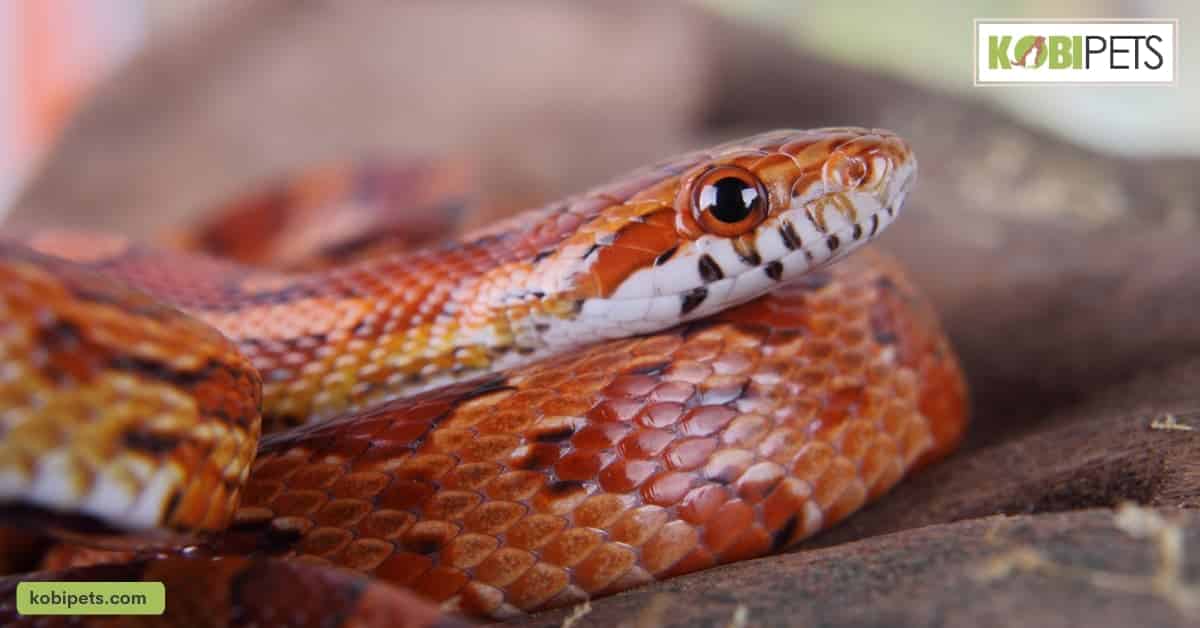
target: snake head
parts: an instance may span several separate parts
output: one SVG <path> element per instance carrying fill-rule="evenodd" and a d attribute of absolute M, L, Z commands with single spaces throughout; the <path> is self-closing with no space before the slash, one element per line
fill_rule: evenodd
<path fill-rule="evenodd" d="M 568 211 L 582 220 L 576 231 L 558 246 L 542 277 L 544 292 L 575 303 L 570 325 L 555 325 L 558 337 L 542 338 L 551 344 L 586 337 L 614 337 L 648 332 L 704 316 L 747 301 L 847 254 L 874 238 L 895 219 L 915 179 L 917 162 L 906 142 L 889 131 L 846 127 L 774 131 L 660 163 L 575 200 Z"/>

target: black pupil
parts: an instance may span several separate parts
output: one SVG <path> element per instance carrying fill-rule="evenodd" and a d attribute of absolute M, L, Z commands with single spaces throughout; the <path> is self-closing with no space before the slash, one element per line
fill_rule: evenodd
<path fill-rule="evenodd" d="M 703 204 L 713 217 L 725 223 L 737 223 L 747 218 L 755 209 L 760 200 L 757 188 L 736 177 L 724 177 L 709 185 L 702 193 Z"/>

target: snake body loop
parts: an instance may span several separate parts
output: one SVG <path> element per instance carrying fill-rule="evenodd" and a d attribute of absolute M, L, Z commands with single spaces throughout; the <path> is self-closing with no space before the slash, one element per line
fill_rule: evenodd
<path fill-rule="evenodd" d="M 0 502 L 11 521 L 39 520 L 93 542 L 127 545 L 188 536 L 198 554 L 284 556 L 357 569 L 463 612 L 498 617 L 564 604 L 651 580 L 784 548 L 847 516 L 914 468 L 948 453 L 962 433 L 966 393 L 959 367 L 931 312 L 892 260 L 870 251 L 832 264 L 875 236 L 895 218 L 915 177 L 916 162 L 904 141 L 882 130 L 838 128 L 769 133 L 665 162 L 613 183 L 429 249 L 380 256 L 329 270 L 288 274 L 59 231 L 0 248 Z"/>

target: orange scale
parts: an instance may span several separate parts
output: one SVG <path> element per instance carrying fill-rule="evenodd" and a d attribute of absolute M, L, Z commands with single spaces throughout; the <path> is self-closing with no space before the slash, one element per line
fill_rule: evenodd
<path fill-rule="evenodd" d="M 771 460 L 783 462 L 789 461 L 808 440 L 803 430 L 799 430 L 794 427 L 779 427 L 767 433 L 758 444 L 757 450 L 759 455 Z"/>
<path fill-rule="evenodd" d="M 903 473 L 903 462 L 900 457 L 893 439 L 885 435 L 877 439 L 874 444 L 861 461 L 859 468 L 859 474 L 868 489 L 868 499 L 873 499 L 879 496 L 898 482 Z"/>
<path fill-rule="evenodd" d="M 811 482 L 821 477 L 832 464 L 837 455 L 833 448 L 828 443 L 820 442 L 810 442 L 802 447 L 791 462 L 791 473 L 794 477 Z"/>
<path fill-rule="evenodd" d="M 287 491 L 279 495 L 271 502 L 270 507 L 277 516 L 310 516 L 325 504 L 329 497 L 323 492 L 311 491 Z"/>
<path fill-rule="evenodd" d="M 466 514 L 463 519 L 464 529 L 482 534 L 489 534 L 494 535 L 503 533 L 517 523 L 529 510 L 527 506 L 514 502 L 488 501 Z"/>
<path fill-rule="evenodd" d="M 736 535 L 736 539 L 725 547 L 719 554 L 719 563 L 727 563 L 750 559 L 764 555 L 771 550 L 773 543 L 773 536 L 756 523 L 745 528 L 741 528 L 731 533 Z"/>
<path fill-rule="evenodd" d="M 718 564 L 716 557 L 704 547 L 701 544 L 692 549 L 689 553 L 679 560 L 671 567 L 657 575 L 661 579 L 665 579 L 680 575 L 694 572 L 712 567 Z"/>
<path fill-rule="evenodd" d="M 658 463 L 646 460 L 630 460 L 618 458 L 603 469 L 598 476 L 598 480 L 603 490 L 618 493 L 624 493 L 637 489 L 658 470 Z"/>
<path fill-rule="evenodd" d="M 712 375 L 700 387 L 699 403 L 707 405 L 723 405 L 743 399 L 750 379 L 743 375 Z"/>
<path fill-rule="evenodd" d="M 738 375 L 749 372 L 754 368 L 756 361 L 754 357 L 750 356 L 743 352 L 727 352 L 722 354 L 710 363 L 715 374 L 720 375 Z"/>
<path fill-rule="evenodd" d="M 576 369 L 576 375 L 571 377 L 571 390 L 577 394 L 585 396 L 594 394 L 597 391 L 605 387 L 612 381 L 612 377 L 611 373 L 602 371 L 598 372 L 586 372 Z"/>
<path fill-rule="evenodd" d="M 826 367 L 818 365 L 806 368 L 795 374 L 794 379 L 791 385 L 799 390 L 824 391 L 832 375 Z"/>
<path fill-rule="evenodd" d="M 681 501 L 688 492 L 695 484 L 697 480 L 695 474 L 673 471 L 659 474 L 642 486 L 641 493 L 645 502 L 662 506 L 671 506 Z"/>
<path fill-rule="evenodd" d="M 557 534 L 567 527 L 567 520 L 563 517 L 546 514 L 532 514 L 515 523 L 504 535 L 509 546 L 523 549 L 534 550 L 542 546 Z"/>
<path fill-rule="evenodd" d="M 508 459 L 502 463 L 513 469 L 536 470 L 542 470 L 553 466 L 559 459 L 564 447 L 555 443 L 535 442 L 522 445 L 512 451 Z"/>
<path fill-rule="evenodd" d="M 754 522 L 756 515 L 753 507 L 741 500 L 733 500 L 725 503 L 705 522 L 703 538 L 705 547 L 714 553 L 719 555 L 736 540 L 739 531 L 748 529 Z"/>
<path fill-rule="evenodd" d="M 839 448 L 843 455 L 856 463 L 862 461 L 875 443 L 879 432 L 875 423 L 869 420 L 861 419 L 849 423 L 843 432 Z"/>
<path fill-rule="evenodd" d="M 656 355 L 646 355 L 642 356 L 629 356 L 622 368 L 625 373 L 633 373 L 646 374 L 654 377 L 660 379 L 659 375 L 662 371 L 667 366 L 668 362 L 664 357 Z"/>
<path fill-rule="evenodd" d="M 616 378 L 604 389 L 603 394 L 610 397 L 642 398 L 650 393 L 658 383 L 658 379 L 647 375 L 623 375 Z"/>
<path fill-rule="evenodd" d="M 289 450 L 289 455 L 272 455 L 255 462 L 251 474 L 256 480 L 284 480 L 292 474 L 306 467 L 309 462 L 309 457 L 302 455 L 293 455 L 292 452 L 300 453 L 299 449 Z"/>
<path fill-rule="evenodd" d="M 649 356 L 651 355 L 662 358 L 664 360 L 668 359 L 668 355 L 679 347 L 683 341 L 678 335 L 665 335 L 653 336 L 639 341 L 631 348 L 631 353 L 636 356 Z"/>
<path fill-rule="evenodd" d="M 522 388 L 533 389 L 562 389 L 564 384 L 570 379 L 570 374 L 561 370 L 555 369 L 547 369 L 520 379 L 514 382 Z"/>
<path fill-rule="evenodd" d="M 422 597 L 437 602 L 442 602 L 452 597 L 465 587 L 471 578 L 463 571 L 446 566 L 439 565 L 434 567 L 426 572 L 410 586 L 413 592 Z"/>
<path fill-rule="evenodd" d="M 575 582 L 588 593 L 595 594 L 603 589 L 634 567 L 637 561 L 637 554 L 630 548 L 621 544 L 607 543 L 597 548 L 581 562 L 576 565 L 572 570 Z"/>
<path fill-rule="evenodd" d="M 519 435 L 507 434 L 491 434 L 479 436 L 454 453 L 464 462 L 476 462 L 499 461 L 505 459 L 521 442 Z"/>
<path fill-rule="evenodd" d="M 636 429 L 621 440 L 617 447 L 619 453 L 629 459 L 649 459 L 657 456 L 677 437 L 672 433 L 664 430 L 654 429 Z"/>
<path fill-rule="evenodd" d="M 369 513 L 356 525 L 356 531 L 360 536 L 378 538 L 388 540 L 400 538 L 416 521 L 416 516 L 410 512 L 386 509 L 378 509 Z"/>
<path fill-rule="evenodd" d="M 609 398 L 599 403 L 588 412 L 588 418 L 600 422 L 630 422 L 642 409 L 644 404 L 640 401 L 624 398 Z"/>
<path fill-rule="evenodd" d="M 677 177 L 669 177 L 660 181 L 638 191 L 629 198 L 630 203 L 652 202 L 657 206 L 669 205 L 673 202 L 679 182 Z"/>
<path fill-rule="evenodd" d="M 400 466 L 393 470 L 393 478 L 423 481 L 435 481 L 447 473 L 459 463 L 456 457 L 444 454 L 424 453 L 418 453 L 406 459 Z"/>
<path fill-rule="evenodd" d="M 548 400 L 539 407 L 540 414 L 547 417 L 554 416 L 577 416 L 585 414 L 591 407 L 591 398 L 580 395 L 574 396 L 568 394 Z"/>
<path fill-rule="evenodd" d="M 591 423 L 579 431 L 575 432 L 575 436 L 571 436 L 571 443 L 576 449 L 591 450 L 611 448 L 633 428 L 628 425 L 617 423 Z"/>
<path fill-rule="evenodd" d="M 749 503 L 756 503 L 762 501 L 786 475 L 786 469 L 780 465 L 772 462 L 759 462 L 746 469 L 735 482 L 734 489 L 738 496 Z"/>
<path fill-rule="evenodd" d="M 423 554 L 430 554 L 438 551 L 452 541 L 460 531 L 458 526 L 448 522 L 440 521 L 420 520 L 413 524 L 398 541 L 404 549 Z"/>
<path fill-rule="evenodd" d="M 532 611 L 537 609 L 568 586 L 570 582 L 570 578 L 566 569 L 540 562 L 529 569 L 507 588 L 507 598 L 511 604 L 525 611 Z"/>
<path fill-rule="evenodd" d="M 900 448 L 906 460 L 911 462 L 931 449 L 934 443 L 932 435 L 926 422 L 919 419 L 913 421 L 898 437 Z"/>
<path fill-rule="evenodd" d="M 393 543 L 379 539 L 371 538 L 361 538 L 353 541 L 342 550 L 339 563 L 348 568 L 360 571 L 368 571 L 378 566 L 395 552 L 395 547 Z"/>
<path fill-rule="evenodd" d="M 846 489 L 851 483 L 858 482 L 857 475 L 857 468 L 846 459 L 838 457 L 834 459 L 828 469 L 819 477 L 812 481 L 814 489 L 813 500 L 828 517 L 828 511 L 830 507 Z"/>
<path fill-rule="evenodd" d="M 458 465 L 441 478 L 440 482 L 443 487 L 451 489 L 472 490 L 478 490 L 499 475 L 504 467 L 495 463 L 481 462 L 479 463 L 466 463 Z"/>
<path fill-rule="evenodd" d="M 373 575 L 386 582 L 401 586 L 407 586 L 416 581 L 433 568 L 433 560 L 427 556 L 406 552 L 396 552 L 387 558 L 374 569 Z"/>
<path fill-rule="evenodd" d="M 604 536 L 595 530 L 577 527 L 567 529 L 556 536 L 543 546 L 539 552 L 541 559 L 547 562 L 564 567 L 571 567 L 588 557 L 591 553 L 603 543 Z"/>
<path fill-rule="evenodd" d="M 844 347 L 849 348 L 856 347 L 865 342 L 868 336 L 868 332 L 863 326 L 855 325 L 847 325 L 838 332 L 838 337 Z"/>
<path fill-rule="evenodd" d="M 868 493 L 862 483 L 856 478 L 846 484 L 844 489 L 832 503 L 824 510 L 826 525 L 832 525 L 842 520 L 863 506 Z"/>
<path fill-rule="evenodd" d="M 351 531 L 334 527 L 318 527 L 311 530 L 301 539 L 296 548 L 299 553 L 329 558 L 341 550 L 350 543 L 354 536 Z"/>
<path fill-rule="evenodd" d="M 460 519 L 467 513 L 479 505 L 482 501 L 483 497 L 476 492 L 455 490 L 441 490 L 429 498 L 422 506 L 423 516 L 431 519 L 452 520 Z"/>
<path fill-rule="evenodd" d="M 844 430 L 848 424 L 841 415 L 835 412 L 831 416 L 827 417 L 822 409 L 821 415 L 808 426 L 808 432 L 812 440 L 821 441 L 828 443 L 838 443 Z"/>
<path fill-rule="evenodd" d="M 474 576 L 479 580 L 489 585 L 504 589 L 511 584 L 537 563 L 536 557 L 528 551 L 511 547 L 502 547 L 492 553 L 473 569 Z"/>
<path fill-rule="evenodd" d="M 553 391 L 544 389 L 522 389 L 510 395 L 504 399 L 504 405 L 508 407 L 517 408 L 530 408 L 537 407 L 554 398 L 557 393 Z"/>
<path fill-rule="evenodd" d="M 637 415 L 636 422 L 642 426 L 658 428 L 667 427 L 676 423 L 684 413 L 684 406 L 677 402 L 661 402 L 648 405 Z"/>
<path fill-rule="evenodd" d="M 515 394 L 512 390 L 499 390 L 463 401 L 455 406 L 453 415 L 455 419 L 459 420 L 466 425 L 471 425 L 482 416 L 489 415 L 497 404 L 509 398 Z M 433 419 L 431 415 L 429 422 L 432 426 Z"/>
<path fill-rule="evenodd" d="M 766 417 L 758 414 L 742 414 L 732 421 L 721 434 L 721 442 L 735 447 L 750 448 L 759 443 L 766 435 L 771 424 Z"/>
<path fill-rule="evenodd" d="M 908 424 L 913 421 L 915 417 L 912 408 L 900 401 L 896 400 L 892 400 L 883 416 L 882 423 L 884 432 L 897 436 L 904 432 L 907 428 Z"/>
<path fill-rule="evenodd" d="M 328 559 L 310 555 L 301 555 L 290 559 L 298 563 L 318 567 L 331 567 L 335 566 L 333 562 Z"/>
<path fill-rule="evenodd" d="M 313 516 L 313 520 L 317 525 L 349 529 L 354 526 L 372 510 L 372 504 L 364 500 L 354 499 L 334 499 L 327 503 Z"/>
<path fill-rule="evenodd" d="M 699 339 L 691 342 L 686 343 L 677 350 L 675 356 L 679 360 L 691 360 L 709 363 L 719 357 L 723 348 L 723 343 L 718 336 L 710 340 Z"/>
<path fill-rule="evenodd" d="M 483 616 L 493 616 L 505 601 L 503 591 L 491 586 L 475 581 L 471 581 L 460 591 L 460 608 L 465 615 L 478 617 Z"/>
<path fill-rule="evenodd" d="M 759 506 L 764 526 L 774 534 L 779 531 L 790 527 L 795 532 L 802 530 L 799 522 L 803 515 L 803 510 L 812 495 L 812 486 L 806 482 L 793 477 L 787 477 L 780 481 Z M 792 540 L 790 536 L 782 542 L 787 543 Z"/>
<path fill-rule="evenodd" d="M 695 385 L 700 384 L 713 374 L 710 366 L 702 362 L 678 358 L 671 365 L 664 374 L 664 378 L 670 381 L 676 381 Z"/>
<path fill-rule="evenodd" d="M 547 485 L 532 498 L 531 503 L 534 510 L 538 512 L 557 515 L 566 515 L 570 513 L 588 497 L 588 491 L 581 483 L 577 482 L 564 481 L 560 479 Z"/>
<path fill-rule="evenodd" d="M 628 358 L 627 354 L 623 349 L 613 350 L 607 348 L 602 352 L 598 352 L 575 366 L 574 370 L 579 373 L 595 373 L 599 372 L 606 373 L 618 372 Z M 554 395 L 554 392 L 548 392 L 547 395 Z"/>
<path fill-rule="evenodd" d="M 653 402 L 667 402 L 679 404 L 686 403 L 695 393 L 695 386 L 684 382 L 666 382 L 658 384 L 649 395 L 649 400 Z"/>
<path fill-rule="evenodd" d="M 476 437 L 476 433 L 471 430 L 441 428 L 430 432 L 425 438 L 423 450 L 430 451 L 455 452 L 466 448 Z"/>
<path fill-rule="evenodd" d="M 724 483 L 731 483 L 737 480 L 747 468 L 758 459 L 751 451 L 736 449 L 724 449 L 717 451 L 709 457 L 703 471 L 703 477 L 709 480 Z"/>
<path fill-rule="evenodd" d="M 243 507 L 256 506 L 269 503 L 277 497 L 284 489 L 283 483 L 279 481 L 268 480 L 264 480 L 252 477 L 241 491 L 241 503 Z"/>
<path fill-rule="evenodd" d="M 440 560 L 447 565 L 459 569 L 469 569 L 478 565 L 499 548 L 500 540 L 493 536 L 474 533 L 464 533 L 457 537 L 441 550 Z"/>
<path fill-rule="evenodd" d="M 673 442 L 667 447 L 663 458 L 668 468 L 685 471 L 696 469 L 705 463 L 718 446 L 718 441 L 714 438 L 688 438 Z"/>
<path fill-rule="evenodd" d="M 827 409 L 835 408 L 847 414 L 853 409 L 861 406 L 864 402 L 867 390 L 866 383 L 860 379 L 846 374 L 840 374 L 831 380 L 831 388 L 826 397 Z"/>
<path fill-rule="evenodd" d="M 572 518 L 574 525 L 601 529 L 605 529 L 614 524 L 621 515 L 636 504 L 636 498 L 632 496 L 606 493 L 590 496 L 572 511 Z"/>
<path fill-rule="evenodd" d="M 681 423 L 682 433 L 693 436 L 708 436 L 725 428 L 732 419 L 736 417 L 736 412 L 726 406 L 709 405 L 694 408 L 688 411 Z"/>
<path fill-rule="evenodd" d="M 678 508 L 679 516 L 684 520 L 697 525 L 705 523 L 717 513 L 720 508 L 730 497 L 728 490 L 720 485 L 707 484 L 691 489 L 683 498 Z"/>
<path fill-rule="evenodd" d="M 390 485 L 375 498 L 376 507 L 394 510 L 403 510 L 416 509 L 428 500 L 436 492 L 432 483 L 406 479 L 394 479 Z"/>
<path fill-rule="evenodd" d="M 919 393 L 919 385 L 917 379 L 917 375 L 912 369 L 903 369 L 896 373 L 893 379 L 893 390 L 897 399 L 902 399 L 908 401 L 915 401 Z"/>
<path fill-rule="evenodd" d="M 656 576 L 660 576 L 689 554 L 700 542 L 700 535 L 695 527 L 683 521 L 676 520 L 666 524 L 641 548 L 641 564 L 647 571 Z"/>
<path fill-rule="evenodd" d="M 405 443 L 383 442 L 374 443 L 352 463 L 352 471 L 373 471 L 373 469 L 389 469 L 397 467 L 414 455 L 412 445 Z"/>
<path fill-rule="evenodd" d="M 611 539 L 620 542 L 636 547 L 646 542 L 654 533 L 671 519 L 671 514 L 660 506 L 646 505 L 626 511 L 608 529 Z"/>
<path fill-rule="evenodd" d="M 529 499 L 541 489 L 548 480 L 544 474 L 534 471 L 511 471 L 500 475 L 486 485 L 483 489 L 491 499 L 510 501 L 519 501 Z"/>
<path fill-rule="evenodd" d="M 344 475 L 344 465 L 334 463 L 318 463 L 302 469 L 291 475 L 287 483 L 290 490 L 322 490 L 328 488 Z"/>
<path fill-rule="evenodd" d="M 606 462 L 600 454 L 594 451 L 584 450 L 577 450 L 564 455 L 554 466 L 554 471 L 557 478 L 562 481 L 589 481 L 595 479 Z"/>
<path fill-rule="evenodd" d="M 370 499 L 382 491 L 391 482 L 391 478 L 385 473 L 373 471 L 347 473 L 341 477 L 330 487 L 329 492 L 331 496 L 339 498 L 347 498 Z"/>
<path fill-rule="evenodd" d="M 776 394 L 774 390 L 765 392 L 755 391 L 755 386 L 752 382 L 744 396 L 732 402 L 732 407 L 740 414 L 749 414 L 770 415 L 780 406 L 782 395 Z"/>

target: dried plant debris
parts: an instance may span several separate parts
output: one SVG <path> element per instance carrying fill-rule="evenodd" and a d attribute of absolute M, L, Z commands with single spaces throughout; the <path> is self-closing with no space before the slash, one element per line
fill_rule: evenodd
<path fill-rule="evenodd" d="M 1114 512 L 1114 526 L 1133 538 L 1148 540 L 1154 544 L 1157 552 L 1156 568 L 1153 574 L 1130 574 L 1078 567 L 1057 562 L 1031 545 L 1019 545 L 1004 553 L 993 557 L 977 569 L 973 575 L 978 580 L 987 582 L 1012 576 L 1019 572 L 1037 572 L 1052 577 L 1070 578 L 1088 583 L 1096 588 L 1125 593 L 1155 596 L 1167 602 L 1188 618 L 1200 618 L 1200 584 L 1187 581 L 1182 570 L 1185 562 L 1184 530 L 1182 526 L 1163 517 L 1158 511 L 1130 503 L 1124 503 Z"/>

